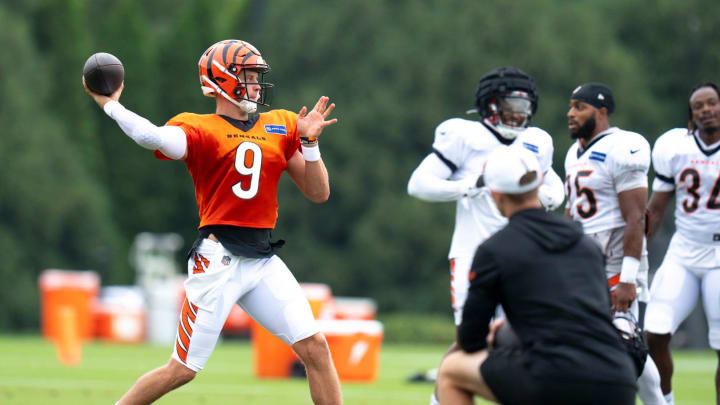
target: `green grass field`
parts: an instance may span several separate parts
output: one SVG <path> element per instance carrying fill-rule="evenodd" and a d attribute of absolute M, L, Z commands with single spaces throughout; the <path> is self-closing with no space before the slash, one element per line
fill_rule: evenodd
<path fill-rule="evenodd" d="M 166 362 L 170 354 L 170 348 L 145 345 L 115 345 L 92 343 L 84 346 L 81 366 L 67 367 L 58 364 L 53 346 L 39 337 L 13 336 L 0 336 L 0 349 L 3 354 L 0 364 L 0 404 L 9 405 L 47 404 L 68 405 L 111 405 L 126 391 L 139 375 Z M 247 404 L 278 405 L 311 404 L 306 383 L 303 379 L 259 380 L 252 375 L 251 346 L 245 341 L 226 341 L 220 343 L 205 368 L 192 383 L 165 396 L 157 404 L 190 405 L 210 404 L 214 405 Z M 382 349 L 380 377 L 372 384 L 343 384 L 344 399 L 347 405 L 406 404 L 427 404 L 432 385 L 425 383 L 408 383 L 407 378 L 415 372 L 434 367 L 447 347 L 440 345 L 395 345 L 385 344 Z M 714 377 L 716 357 L 711 351 L 675 352 L 675 396 L 677 405 L 708 405 L 714 403 Z"/>

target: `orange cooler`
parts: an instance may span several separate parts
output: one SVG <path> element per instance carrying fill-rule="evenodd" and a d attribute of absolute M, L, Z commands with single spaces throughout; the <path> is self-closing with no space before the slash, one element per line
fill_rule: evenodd
<path fill-rule="evenodd" d="M 115 343 L 139 343 L 145 341 L 146 309 L 144 299 L 140 288 L 132 286 L 110 286 L 101 288 L 100 296 L 94 308 L 95 330 L 95 336 L 100 339 Z"/>
<path fill-rule="evenodd" d="M 333 299 L 330 287 L 328 285 L 320 283 L 299 283 L 311 307 L 314 317 L 317 319 L 333 318 L 331 302 L 332 304 Z"/>
<path fill-rule="evenodd" d="M 222 335 L 247 335 L 250 331 L 252 318 L 238 305 L 236 303 L 231 310 L 224 324 L 222 331 Z"/>
<path fill-rule="evenodd" d="M 334 363 L 341 381 L 373 382 L 379 374 L 380 350 L 383 334 L 383 328 L 381 322 L 374 320 L 323 320 L 318 321 L 320 329 L 326 336 Z"/>
<path fill-rule="evenodd" d="M 41 307 L 41 327 L 44 338 L 56 340 L 60 335 L 62 318 L 61 313 L 70 309 L 75 313 L 77 336 L 83 340 L 93 337 L 93 317 L 92 310 L 100 288 L 100 277 L 96 272 L 86 271 L 45 270 L 40 274 L 38 282 L 40 291 Z"/>
<path fill-rule="evenodd" d="M 285 378 L 290 376 L 291 372 L 292 366 L 298 359 L 291 347 L 283 341 L 268 331 L 252 319 L 251 326 L 251 339 L 253 348 L 252 352 L 253 354 L 254 372 L 256 377 L 265 378 Z"/>
<path fill-rule="evenodd" d="M 254 372 L 257 377 L 266 378 L 284 378 L 290 376 L 293 364 L 299 361 L 292 348 L 252 319 L 251 324 L 251 340 L 253 348 L 253 354 Z M 328 285 L 319 283 L 299 283 L 309 303 L 315 319 L 320 318 L 332 317 L 330 306 L 332 299 L 331 291 Z"/>

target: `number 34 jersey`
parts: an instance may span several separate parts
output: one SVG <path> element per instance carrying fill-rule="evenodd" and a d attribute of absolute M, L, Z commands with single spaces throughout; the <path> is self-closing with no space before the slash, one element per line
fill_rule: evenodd
<path fill-rule="evenodd" d="M 720 189 L 720 143 L 707 146 L 698 138 L 697 133 L 691 133 L 685 128 L 677 128 L 668 131 L 659 137 L 653 148 L 653 163 L 656 175 L 653 185 L 653 191 L 668 192 L 674 191 L 676 199 L 675 217 L 676 231 L 686 239 L 700 244 L 720 246 Z"/>
<path fill-rule="evenodd" d="M 274 229 L 278 214 L 277 189 L 280 176 L 287 167 L 287 162 L 299 148 L 299 137 L 296 126 L 297 114 L 287 110 L 274 110 L 254 116 L 250 121 L 243 122 L 213 114 L 200 115 L 189 113 L 182 113 L 172 118 L 166 125 L 180 126 L 184 131 L 187 139 L 187 158 L 185 162 L 194 184 L 201 227 L 208 225 L 228 225 L 253 228 Z M 162 154 L 156 152 L 156 157 L 163 158 Z"/>
<path fill-rule="evenodd" d="M 579 142 L 575 142 L 569 149 L 565 160 L 567 207 L 572 218 L 582 223 L 585 234 L 590 234 L 625 226 L 619 204 L 618 193 L 640 187 L 647 187 L 647 174 L 650 163 L 650 146 L 644 137 L 639 134 L 612 127 L 596 136 L 584 149 L 580 148 Z"/>

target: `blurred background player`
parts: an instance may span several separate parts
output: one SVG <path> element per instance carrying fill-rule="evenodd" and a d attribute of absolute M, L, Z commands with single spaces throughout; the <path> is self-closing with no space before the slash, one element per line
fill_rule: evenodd
<path fill-rule="evenodd" d="M 631 405 L 635 403 L 636 373 L 613 325 L 601 249 L 570 219 L 544 211 L 538 199 L 538 187 L 542 180 L 541 168 L 531 152 L 518 148 L 499 147 L 493 151 L 487 161 L 484 180 L 501 213 L 510 219 L 508 225 L 481 244 L 472 262 L 470 286 L 457 341 L 462 349 L 448 354 L 442 361 L 437 383 L 439 400 L 442 405 L 472 405 L 474 395 L 507 405 L 527 405 L 538 404 Z M 522 348 L 495 347 L 498 320 L 489 331 L 489 322 L 500 303 L 522 343 Z"/>
<path fill-rule="evenodd" d="M 715 83 L 704 83 L 692 89 L 688 103 L 688 128 L 676 128 L 665 133 L 656 141 L 653 151 L 653 164 L 656 175 L 648 208 L 651 234 L 660 229 L 667 208 L 674 195 L 676 199 L 675 210 L 675 231 L 664 259 L 653 279 L 650 291 L 651 298 L 647 308 L 645 324 L 650 352 L 660 371 L 662 390 L 669 405 L 674 403 L 671 382 L 673 363 L 669 346 L 672 336 L 694 308 L 701 294 L 708 323 L 710 346 L 720 355 L 720 227 L 720 119 L 720 95 Z M 720 367 L 715 376 L 716 404 L 720 403 Z"/>
<path fill-rule="evenodd" d="M 565 161 L 567 196 L 566 214 L 583 225 L 583 231 L 598 243 L 605 255 L 608 284 L 612 292 L 612 308 L 620 317 L 630 316 L 638 321 L 640 313 L 638 301 L 647 302 L 648 297 L 647 284 L 648 264 L 644 233 L 645 208 L 647 200 L 647 174 L 650 163 L 650 146 L 642 135 L 610 126 L 609 117 L 615 109 L 613 94 L 606 85 L 599 83 L 587 83 L 577 87 L 570 96 L 570 107 L 567 114 L 570 137 L 577 140 L 568 150 Z M 645 405 L 656 405 L 665 403 L 659 387 L 660 380 L 657 368 L 648 355 L 638 382 L 638 394 Z M 620 314 L 627 312 L 632 315 Z"/>
<path fill-rule="evenodd" d="M 481 121 L 453 118 L 443 122 L 436 128 L 433 149 L 413 172 L 408 183 L 408 194 L 423 200 L 434 202 L 457 201 L 455 226 L 448 257 L 450 262 L 452 308 L 456 326 L 460 323 L 469 284 L 468 276 L 473 255 L 478 245 L 505 225 L 508 221 L 497 210 L 488 190 L 477 183 L 489 153 L 496 148 L 505 145 L 515 148 L 524 148 L 530 150 L 540 162 L 544 176 L 544 182 L 540 187 L 540 198 L 546 208 L 553 209 L 562 204 L 564 197 L 562 181 L 552 169 L 553 145 L 551 136 L 540 128 L 528 126 L 538 107 L 538 96 L 534 80 L 524 72 L 514 67 L 500 67 L 489 72 L 480 79 L 476 94 L 476 111 L 481 117 Z"/>
<path fill-rule="evenodd" d="M 142 147 L 153 150 L 158 158 L 184 161 L 193 179 L 200 218 L 199 235 L 189 254 L 185 301 L 182 309 L 174 351 L 168 363 L 143 375 L 119 401 L 120 405 L 151 403 L 169 391 L 189 382 L 203 368 L 214 348 L 223 325 L 232 307 L 236 302 L 260 324 L 291 346 L 305 365 L 312 399 L 315 404 L 338 404 L 342 402 L 339 382 L 325 338 L 318 330 L 308 302 L 295 278 L 275 252 L 283 244 L 271 242 L 271 232 L 277 220 L 277 184 L 282 173 L 286 172 L 309 200 L 320 204 L 329 198 L 328 175 L 320 156 L 317 138 L 325 127 L 338 121 L 327 119 L 334 106 L 323 96 L 309 113 L 304 106 L 298 114 L 282 109 L 254 115 L 258 104 L 268 106 L 271 85 L 262 79 L 270 69 L 258 50 L 246 41 L 226 40 L 212 45 L 201 56 L 199 63 L 200 84 L 204 95 L 215 98 L 217 113 L 204 115 L 181 113 L 159 127 L 123 107 L 118 101 L 123 87 L 108 97 L 88 92 L 103 110 L 117 122 L 124 132 Z"/>

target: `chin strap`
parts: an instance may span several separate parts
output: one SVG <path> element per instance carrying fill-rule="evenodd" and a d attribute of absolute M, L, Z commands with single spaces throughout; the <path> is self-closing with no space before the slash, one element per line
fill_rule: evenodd
<path fill-rule="evenodd" d="M 489 118 L 485 118 L 484 122 L 501 136 L 509 141 L 514 140 L 521 132 L 525 130 L 525 128 L 520 128 L 508 126 L 501 123 L 493 124 Z"/>
<path fill-rule="evenodd" d="M 496 127 L 499 133 L 505 138 L 510 140 L 514 140 L 524 129 L 524 128 L 520 129 L 520 128 L 513 127 L 502 124 L 498 124 Z"/>
<path fill-rule="evenodd" d="M 237 103 L 237 104 L 240 109 L 246 113 L 249 114 L 255 113 L 257 110 L 257 103 L 244 99 Z"/>

